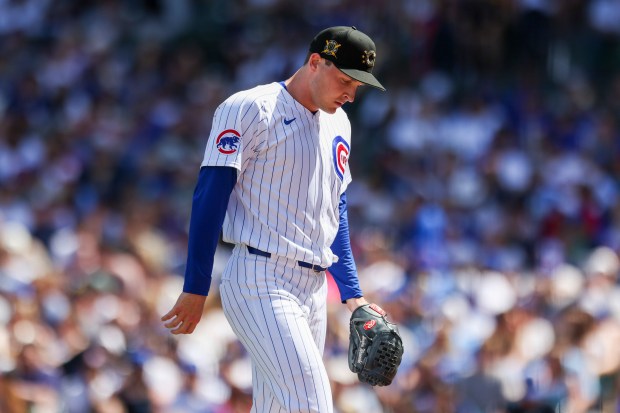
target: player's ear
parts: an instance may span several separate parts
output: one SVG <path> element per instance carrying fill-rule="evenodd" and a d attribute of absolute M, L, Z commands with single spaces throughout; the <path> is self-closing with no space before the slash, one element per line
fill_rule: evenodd
<path fill-rule="evenodd" d="M 316 71 L 321 60 L 321 56 L 317 53 L 313 53 L 309 56 L 308 63 L 309 66 L 312 71 Z"/>

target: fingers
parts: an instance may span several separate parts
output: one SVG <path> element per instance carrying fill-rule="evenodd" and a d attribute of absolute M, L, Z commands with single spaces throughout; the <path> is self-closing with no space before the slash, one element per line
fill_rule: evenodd
<path fill-rule="evenodd" d="M 195 329 L 201 317 L 206 296 L 194 295 L 195 294 L 182 293 L 176 303 L 170 311 L 160 318 L 165 327 L 173 334 L 191 334 Z"/>
<path fill-rule="evenodd" d="M 175 335 L 182 334 L 191 334 L 194 330 L 196 325 L 190 321 L 185 321 L 187 322 L 181 322 L 177 328 L 170 330 L 171 333 Z"/>
<path fill-rule="evenodd" d="M 161 321 L 164 321 L 164 327 L 170 330 L 171 333 L 175 335 L 182 334 L 191 334 L 194 330 L 197 324 L 197 323 L 193 321 L 186 319 L 190 317 L 190 316 L 181 312 L 174 307 L 170 312 L 161 317 Z"/>
<path fill-rule="evenodd" d="M 163 325 L 169 329 L 171 333 L 175 335 L 182 334 L 191 334 L 194 330 L 196 326 L 196 323 L 188 320 L 184 320 L 178 317 Z"/>
<path fill-rule="evenodd" d="M 172 332 L 171 333 L 176 335 L 179 334 L 188 334 L 192 333 L 196 325 L 196 324 L 189 320 L 185 320 L 178 316 L 176 316 L 163 325 Z"/>
<path fill-rule="evenodd" d="M 176 317 L 164 324 L 164 328 L 165 327 L 169 329 L 175 328 L 182 324 L 182 321 L 180 317 Z"/>
<path fill-rule="evenodd" d="M 166 314 L 162 316 L 160 320 L 162 321 L 166 321 L 170 319 L 174 316 L 176 316 L 176 313 L 174 309 L 173 309 Z"/>

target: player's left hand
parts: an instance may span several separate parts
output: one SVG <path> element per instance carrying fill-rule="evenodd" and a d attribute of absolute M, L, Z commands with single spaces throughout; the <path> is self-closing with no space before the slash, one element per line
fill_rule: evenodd
<path fill-rule="evenodd" d="M 397 326 L 387 320 L 385 311 L 374 303 L 360 306 L 352 313 L 350 321 L 350 338 L 348 359 L 350 371 L 358 374 L 359 381 L 375 386 L 386 386 L 392 383 L 402 359 L 403 351 L 403 345 Z"/>
<path fill-rule="evenodd" d="M 166 322 L 164 326 L 169 329 L 171 333 L 176 335 L 181 334 L 190 334 L 194 331 L 202 316 L 206 296 L 182 292 L 172 309 L 168 313 L 161 317 L 161 321 Z"/>

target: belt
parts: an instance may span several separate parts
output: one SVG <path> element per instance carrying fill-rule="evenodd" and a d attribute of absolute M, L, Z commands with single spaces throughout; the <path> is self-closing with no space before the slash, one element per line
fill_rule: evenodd
<path fill-rule="evenodd" d="M 318 265 L 313 265 L 313 264 L 302 261 L 297 261 L 299 266 L 305 268 L 311 269 L 315 272 L 319 273 L 327 270 L 327 268 L 322 267 Z M 263 251 L 250 246 L 247 246 L 248 252 L 255 255 L 264 256 L 262 257 L 270 258 L 272 254 L 268 252 Z"/>

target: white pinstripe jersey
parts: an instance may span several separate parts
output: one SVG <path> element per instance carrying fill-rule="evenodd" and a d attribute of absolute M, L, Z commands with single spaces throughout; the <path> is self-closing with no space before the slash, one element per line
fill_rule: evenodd
<path fill-rule="evenodd" d="M 297 102 L 280 83 L 276 82 L 236 93 L 224 101 L 216 110 L 202 166 L 228 166 L 238 169 L 238 178 L 230 198 L 223 227 L 223 241 L 248 245 L 273 254 L 328 267 L 337 259 L 329 248 L 336 236 L 339 225 L 338 207 L 340 196 L 351 181 L 348 159 L 350 148 L 351 126 L 346 114 L 340 107 L 333 115 L 319 110 L 314 114 Z"/>

